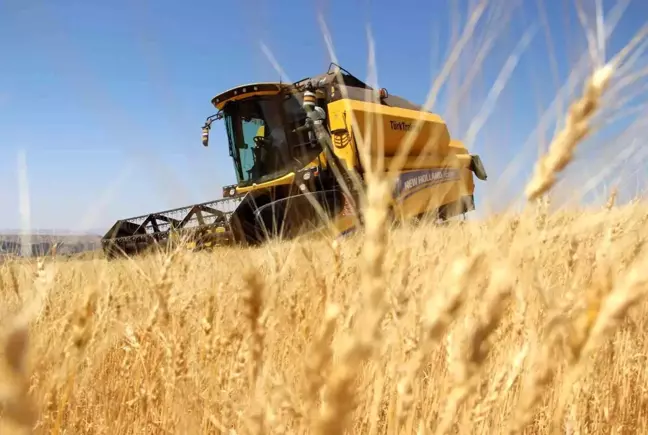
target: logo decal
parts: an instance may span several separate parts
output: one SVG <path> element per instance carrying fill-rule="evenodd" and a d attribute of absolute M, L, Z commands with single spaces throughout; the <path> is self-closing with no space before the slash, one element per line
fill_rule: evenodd
<path fill-rule="evenodd" d="M 410 122 L 400 121 L 396 121 L 390 120 L 390 128 L 395 131 L 402 131 L 407 132 L 413 129 L 414 128 L 414 124 Z M 422 128 L 423 124 L 420 124 L 417 129 L 419 132 Z"/>
<path fill-rule="evenodd" d="M 456 181 L 460 179 L 460 174 L 458 169 L 452 168 L 437 168 L 433 169 L 418 170 L 404 173 L 399 177 L 397 182 L 395 196 L 407 196 L 423 188 L 452 181 Z"/>

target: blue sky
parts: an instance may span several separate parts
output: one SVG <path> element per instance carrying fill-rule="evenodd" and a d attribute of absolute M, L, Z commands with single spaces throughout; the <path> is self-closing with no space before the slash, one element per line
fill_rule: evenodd
<path fill-rule="evenodd" d="M 370 24 L 375 46 L 379 84 L 393 93 L 423 104 L 433 76 L 439 73 L 456 35 L 466 23 L 466 5 L 476 1 L 437 1 L 336 0 L 303 1 L 233 0 L 227 1 L 115 0 L 107 2 L 72 0 L 57 2 L 8 0 L 0 3 L 0 168 L 0 228 L 19 228 L 17 156 L 25 152 L 29 180 L 31 223 L 33 228 L 106 229 L 117 219 L 218 198 L 223 185 L 235 181 L 222 124 L 214 124 L 209 149 L 200 145 L 200 126 L 214 110 L 209 101 L 214 95 L 235 85 L 280 78 L 259 45 L 265 42 L 291 81 L 326 71 L 330 60 L 316 15 L 321 12 L 330 30 L 340 65 L 366 79 L 368 53 L 367 28 Z M 511 53 L 527 33 L 532 38 L 482 129 L 476 135 L 472 151 L 480 154 L 493 180 L 479 185 L 476 196 L 496 201 L 519 192 L 536 152 L 527 142 L 545 108 L 549 105 L 573 64 L 587 51 L 585 33 L 570 1 L 502 0 L 491 2 L 435 110 L 447 117 L 453 135 L 461 137 L 479 111 L 493 83 Z M 632 0 L 627 7 L 606 47 L 612 53 L 628 42 L 648 17 L 648 2 Z M 495 38 L 489 54 L 480 65 L 464 100 L 453 97 L 475 65 L 479 48 L 485 45 L 489 36 Z M 503 190 L 493 190 L 497 177 L 517 155 L 525 162 Z M 606 13 L 617 3 L 604 1 Z M 550 52 L 556 57 L 557 69 L 552 68 Z M 461 101 L 461 110 L 452 107 L 451 101 Z"/>

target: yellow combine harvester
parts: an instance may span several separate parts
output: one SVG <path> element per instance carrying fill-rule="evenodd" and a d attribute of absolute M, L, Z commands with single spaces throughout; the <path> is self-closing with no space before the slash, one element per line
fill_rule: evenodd
<path fill-rule="evenodd" d="M 291 84 L 279 83 L 257 83 L 233 88 L 214 97 L 211 101 L 218 113 L 207 118 L 203 131 L 202 144 L 208 146 L 210 128 L 214 120 L 224 120 L 237 183 L 223 188 L 223 199 L 118 221 L 103 237 L 104 250 L 108 256 L 137 253 L 154 244 L 163 245 L 177 237 L 186 236 L 196 248 L 220 243 L 257 244 L 270 237 L 288 238 L 328 225 L 339 234 L 346 234 L 362 222 L 359 198 L 366 170 L 361 157 L 359 136 L 367 134 L 367 127 L 371 125 L 374 142 L 366 145 L 373 161 L 380 156 L 387 166 L 394 159 L 408 132 L 417 127 L 416 137 L 406 155 L 397 177 L 392 200 L 392 216 L 398 219 L 411 219 L 432 213 L 442 220 L 474 209 L 474 175 L 485 181 L 486 174 L 479 156 L 469 154 L 463 143 L 452 139 L 443 119 L 401 98 L 389 95 L 385 89 L 375 90 L 339 66 L 332 63 L 327 73 Z"/>

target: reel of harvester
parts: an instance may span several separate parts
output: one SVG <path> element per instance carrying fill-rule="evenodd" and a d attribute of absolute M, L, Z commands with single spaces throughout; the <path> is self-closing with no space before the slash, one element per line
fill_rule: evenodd
<path fill-rule="evenodd" d="M 107 259 L 122 255 L 134 255 L 142 253 L 154 247 L 164 248 L 184 243 L 187 248 L 198 249 L 231 243 L 232 235 L 230 224 L 230 216 L 242 198 L 226 198 L 134 217 L 117 221 L 102 238 L 102 246 Z"/>

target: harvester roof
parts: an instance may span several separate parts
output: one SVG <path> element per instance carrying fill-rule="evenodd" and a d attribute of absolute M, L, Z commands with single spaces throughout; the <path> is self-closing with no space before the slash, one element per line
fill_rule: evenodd
<path fill-rule="evenodd" d="M 227 102 L 242 99 L 254 95 L 276 95 L 284 86 L 284 88 L 288 85 L 276 82 L 265 82 L 263 83 L 253 83 L 239 86 L 232 88 L 217 95 L 211 100 L 212 104 L 219 110 L 221 110 Z"/>
<path fill-rule="evenodd" d="M 349 98 L 354 100 L 363 101 L 370 101 L 370 96 L 366 91 L 374 89 L 350 73 L 337 65 L 331 64 L 327 72 L 316 76 L 307 78 L 294 83 L 268 82 L 252 83 L 235 87 L 221 93 L 214 97 L 211 101 L 214 106 L 217 110 L 221 110 L 227 102 L 234 101 L 257 95 L 274 95 L 278 93 L 282 90 L 297 89 L 303 88 L 310 83 L 317 86 L 334 84 L 343 85 Z M 388 95 L 387 97 L 382 99 L 384 105 L 414 110 L 422 110 L 422 107 L 400 97 L 392 95 Z M 336 75 L 339 71 L 340 75 Z"/>

